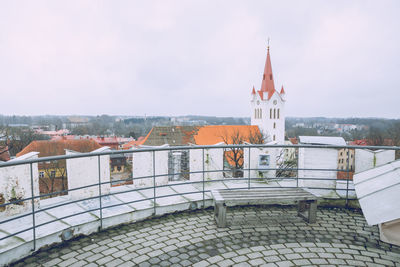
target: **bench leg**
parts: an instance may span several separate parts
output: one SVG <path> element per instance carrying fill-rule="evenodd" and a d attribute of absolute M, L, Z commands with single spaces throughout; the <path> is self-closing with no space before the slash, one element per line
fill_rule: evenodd
<path fill-rule="evenodd" d="M 316 200 L 309 202 L 308 217 L 308 223 L 315 223 L 316 221 L 317 202 Z"/>
<path fill-rule="evenodd" d="M 302 217 L 303 219 L 309 223 L 315 223 L 316 221 L 317 201 L 315 200 L 311 201 L 299 201 L 298 204 L 298 216 Z"/>
<path fill-rule="evenodd" d="M 214 203 L 214 217 L 216 221 L 218 227 L 226 227 L 226 212 L 227 208 L 225 204 L 226 203 Z"/>

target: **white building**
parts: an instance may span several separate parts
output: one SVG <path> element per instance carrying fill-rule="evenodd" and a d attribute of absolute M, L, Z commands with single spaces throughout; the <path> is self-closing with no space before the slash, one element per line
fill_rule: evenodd
<path fill-rule="evenodd" d="M 262 133 L 266 136 L 266 142 L 275 141 L 279 144 L 284 144 L 285 130 L 285 114 L 284 110 L 285 102 L 285 93 L 283 85 L 279 94 L 277 90 L 276 92 L 273 78 L 272 69 L 269 51 L 269 47 L 268 47 L 266 63 L 263 75 L 261 89 L 257 91 L 253 88 L 251 95 L 251 125 L 257 125 Z"/>

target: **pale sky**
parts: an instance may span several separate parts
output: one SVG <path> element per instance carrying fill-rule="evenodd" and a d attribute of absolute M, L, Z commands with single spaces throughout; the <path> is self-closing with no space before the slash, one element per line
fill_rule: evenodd
<path fill-rule="evenodd" d="M 0 1 L 0 114 L 35 115 L 53 114 L 60 115 L 78 114 L 95 115 L 101 114 L 142 116 L 146 114 L 166 116 L 177 115 L 250 116 L 250 95 L 252 86 L 259 90 L 266 57 L 267 40 L 270 36 L 272 66 L 277 89 L 284 85 L 287 95 L 286 116 L 371 117 L 400 118 L 400 0 L 348 1 L 215 1 L 166 1 L 9 1 Z"/>

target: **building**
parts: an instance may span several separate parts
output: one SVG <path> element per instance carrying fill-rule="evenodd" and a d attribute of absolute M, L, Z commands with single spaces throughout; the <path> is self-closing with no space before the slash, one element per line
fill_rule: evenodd
<path fill-rule="evenodd" d="M 285 103 L 285 91 L 282 85 L 280 92 L 276 91 L 273 77 L 272 68 L 269 50 L 269 46 L 268 45 L 267 57 L 260 90 L 255 90 L 254 85 L 251 94 L 251 125 L 257 125 L 262 133 L 266 136 L 266 141 L 274 141 L 280 144 L 284 144 L 285 130 L 285 115 L 284 111 Z"/>
<path fill-rule="evenodd" d="M 244 142 L 251 143 L 262 143 L 261 132 L 257 126 L 241 125 L 209 125 L 207 126 L 161 126 L 153 127 L 147 136 L 141 141 L 141 145 L 150 146 L 159 146 L 167 144 L 171 146 L 198 145 L 232 144 L 243 144 Z"/>
<path fill-rule="evenodd" d="M 0 162 L 3 161 L 8 161 L 10 160 L 10 156 L 8 148 L 8 146 L 0 146 Z"/>
<path fill-rule="evenodd" d="M 41 140 L 39 141 L 34 141 L 24 148 L 21 152 L 17 153 L 17 157 L 20 157 L 31 152 L 39 152 L 39 157 L 44 157 L 60 155 L 65 155 L 65 150 L 70 150 L 78 152 L 90 152 L 101 147 L 99 144 L 92 140 L 60 140 L 56 141 L 46 140 Z M 66 166 L 65 160 L 60 160 L 56 161 L 49 161 L 38 163 L 39 177 L 39 190 L 41 194 L 50 193 L 65 190 L 68 186 Z"/>

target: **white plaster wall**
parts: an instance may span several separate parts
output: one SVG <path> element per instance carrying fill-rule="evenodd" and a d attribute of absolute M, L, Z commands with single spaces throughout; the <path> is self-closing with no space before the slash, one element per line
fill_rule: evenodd
<path fill-rule="evenodd" d="M 315 148 L 299 148 L 299 168 L 302 169 L 304 168 L 309 169 L 337 169 L 338 153 L 337 149 Z M 336 178 L 337 176 L 336 171 L 323 171 L 303 170 L 299 170 L 298 174 L 299 178 L 311 178 L 311 180 L 305 180 L 299 179 L 299 186 L 304 187 L 320 187 L 336 189 Z M 318 180 L 318 178 L 330 179 L 332 180 Z M 328 194 L 331 192 L 327 189 L 326 192 Z"/>
<path fill-rule="evenodd" d="M 190 173 L 191 171 L 190 177 L 190 181 L 202 181 L 203 179 L 203 175 L 201 172 L 203 169 L 203 154 L 202 149 L 191 149 L 190 151 L 189 149 L 190 157 L 189 155 L 190 163 Z M 206 153 L 204 150 L 204 158 Z M 191 173 L 193 172 L 200 172 L 198 173 Z"/>
<path fill-rule="evenodd" d="M 90 185 L 98 184 L 99 180 L 99 171 L 98 156 L 92 156 L 94 157 L 89 157 L 69 159 L 66 160 L 67 172 L 68 189 L 70 190 L 79 187 Z M 101 186 L 101 194 L 108 194 L 110 190 L 110 155 L 105 155 L 100 157 L 100 179 L 102 183 L 107 182 Z M 75 200 L 90 197 L 99 196 L 99 188 L 97 185 L 81 189 L 67 192 L 70 199 Z M 103 147 L 91 152 L 100 152 L 109 150 L 109 147 Z M 70 151 L 72 150 L 66 150 L 66 155 L 80 154 L 80 152 Z"/>
<path fill-rule="evenodd" d="M 21 199 L 32 197 L 31 184 L 31 175 L 30 164 L 20 165 L 0 168 L 0 193 L 2 193 L 6 203 L 10 202 L 12 198 Z M 31 199 L 23 202 L 19 205 L 15 204 L 7 206 L 3 212 L 0 212 L 0 216 L 11 216 L 27 211 L 31 211 L 32 205 Z M 33 190 L 34 196 L 38 196 L 39 193 L 38 163 L 32 163 Z M 21 160 L 37 159 L 39 152 L 31 152 L 9 161 L 10 162 L 15 162 Z M 35 204 L 39 205 L 39 198 L 35 199 Z"/>
<path fill-rule="evenodd" d="M 153 186 L 153 152 L 141 152 L 133 153 L 133 157 L 132 162 L 133 165 L 132 170 L 133 183 L 135 187 L 148 187 Z M 156 185 L 163 185 L 168 184 L 168 151 L 155 151 L 155 174 L 158 175 L 163 175 L 156 178 Z M 148 178 L 144 178 L 136 179 L 135 178 L 143 177 L 145 176 L 149 176 Z M 164 145 L 160 147 L 165 147 Z"/>
<path fill-rule="evenodd" d="M 243 165 L 244 169 L 248 169 L 249 167 L 249 153 L 250 155 L 250 169 L 258 169 L 259 155 L 270 155 L 270 163 L 269 168 L 276 168 L 276 163 L 277 149 L 275 148 L 250 148 L 250 152 L 248 148 L 244 148 L 244 163 Z M 250 173 L 250 178 L 275 178 L 276 176 L 276 170 L 264 170 L 260 169 L 259 171 L 257 170 L 251 170 Z M 244 170 L 244 176 L 242 177 L 248 177 L 248 171 L 249 170 Z M 259 172 L 263 173 L 261 174 L 261 176 Z"/>
<path fill-rule="evenodd" d="M 395 151 L 393 150 L 380 150 L 374 151 L 367 149 L 356 149 L 355 152 L 355 173 L 357 173 L 370 169 L 383 165 L 387 163 L 395 160 Z"/>
<path fill-rule="evenodd" d="M 205 171 L 214 171 L 218 170 L 218 172 L 209 172 L 205 173 L 205 176 L 206 180 L 210 180 L 223 179 L 223 164 L 224 150 L 221 148 L 212 148 L 210 149 L 205 149 L 204 153 L 205 161 Z"/>

